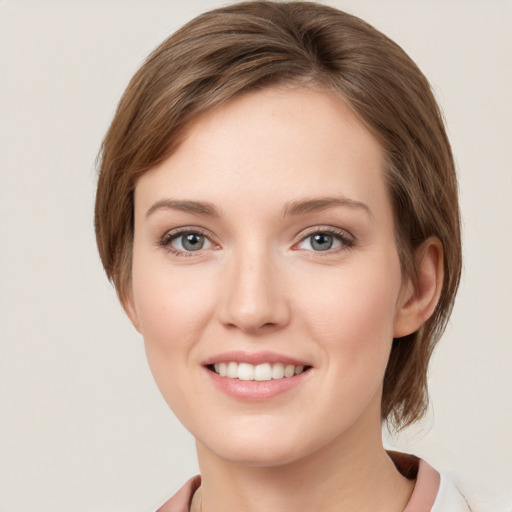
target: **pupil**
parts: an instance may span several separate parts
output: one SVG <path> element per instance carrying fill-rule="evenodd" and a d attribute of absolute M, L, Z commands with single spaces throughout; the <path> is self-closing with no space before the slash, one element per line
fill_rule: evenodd
<path fill-rule="evenodd" d="M 313 249 L 321 251 L 330 249 L 333 244 L 333 240 L 332 236 L 323 234 L 317 234 L 312 237 L 312 245 Z"/>
<path fill-rule="evenodd" d="M 204 244 L 204 237 L 200 235 L 194 234 L 189 234 L 184 237 L 183 242 L 183 246 L 186 250 L 190 250 L 193 251 L 198 250 L 202 248 Z"/>

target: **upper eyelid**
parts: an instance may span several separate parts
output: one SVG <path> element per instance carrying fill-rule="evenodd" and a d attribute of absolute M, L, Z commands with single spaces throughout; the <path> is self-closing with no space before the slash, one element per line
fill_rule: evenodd
<path fill-rule="evenodd" d="M 214 238 L 210 231 L 203 228 L 192 226 L 183 226 L 166 230 L 160 238 L 177 237 L 181 236 L 185 234 L 189 234 L 196 233 L 200 235 L 210 239 Z"/>
<path fill-rule="evenodd" d="M 345 229 L 332 226 L 326 226 L 320 225 L 318 226 L 313 226 L 303 229 L 302 232 L 310 233 L 314 233 L 319 232 L 319 233 L 330 232 L 336 233 L 337 232 L 349 232 Z"/>
<path fill-rule="evenodd" d="M 304 229 L 296 236 L 301 240 L 310 236 L 317 233 L 326 233 L 339 236 L 346 235 L 346 237 L 351 239 L 356 240 L 356 238 L 351 232 L 346 229 L 332 226 L 314 226 Z"/>

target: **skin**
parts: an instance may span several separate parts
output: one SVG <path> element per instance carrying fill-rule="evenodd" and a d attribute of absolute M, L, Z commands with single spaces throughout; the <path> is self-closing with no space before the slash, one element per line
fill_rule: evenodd
<path fill-rule="evenodd" d="M 383 378 L 393 338 L 414 331 L 430 315 L 437 300 L 442 274 L 439 243 L 432 241 L 420 248 L 418 289 L 402 277 L 396 246 L 392 211 L 383 176 L 383 154 L 378 142 L 339 98 L 325 91 L 284 87 L 247 93 L 198 118 L 189 128 L 184 141 L 173 155 L 139 179 L 135 193 L 135 228 L 131 295 L 125 300 L 125 309 L 144 339 L 149 364 L 159 388 L 172 410 L 195 437 L 203 482 L 191 508 L 207 512 L 312 510 L 401 511 L 406 505 L 414 484 L 400 475 L 382 448 L 380 409 Z M 271 352 L 305 361 L 310 368 L 296 386 L 267 400 L 251 400 L 229 396 L 213 384 L 204 362 L 233 349 L 247 353 Z M 176 228 L 205 235 L 203 249 L 187 252 Z M 316 250 L 311 235 L 336 231 L 332 249 Z M 328 198 L 319 209 L 318 198 Z M 297 208 L 297 204 L 306 201 L 307 207 Z"/>

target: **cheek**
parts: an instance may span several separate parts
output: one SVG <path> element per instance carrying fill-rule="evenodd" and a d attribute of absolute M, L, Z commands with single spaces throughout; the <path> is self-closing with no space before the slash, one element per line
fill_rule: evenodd
<path fill-rule="evenodd" d="M 135 251 L 132 271 L 134 303 L 142 334 L 151 342 L 167 344 L 171 345 L 171 340 L 180 344 L 186 344 L 188 338 L 192 337 L 192 333 L 203 325 L 208 315 L 211 304 L 211 277 L 207 277 L 207 269 L 180 267 L 174 267 L 169 264 L 164 257 L 157 258 L 142 251 Z M 185 335 L 190 332 L 190 336 Z"/>
<path fill-rule="evenodd" d="M 377 262 L 371 266 L 366 259 L 364 267 L 334 269 L 331 274 L 320 280 L 318 274 L 315 282 L 301 290 L 300 295 L 304 298 L 301 308 L 308 319 L 312 335 L 316 339 L 323 345 L 326 352 L 338 355 L 337 363 L 345 365 L 364 365 L 369 366 L 372 362 L 384 371 L 392 341 L 397 302 L 401 284 L 400 268 L 398 258 L 388 257 L 385 263 Z"/>
<path fill-rule="evenodd" d="M 172 268 L 164 262 L 158 263 L 143 254 L 134 254 L 133 267 L 133 289 L 134 303 L 139 323 L 139 329 L 144 339 L 148 362 L 156 382 L 168 402 L 173 400 L 168 390 L 174 390 L 174 394 L 179 396 L 180 384 L 193 365 L 198 363 L 194 357 L 194 346 L 211 318 L 214 303 L 211 282 L 197 268 L 193 272 L 183 268 Z"/>
<path fill-rule="evenodd" d="M 398 263 L 382 270 L 379 264 L 373 271 L 368 265 L 363 273 L 341 270 L 325 284 L 330 293 L 322 293 L 317 285 L 323 284 L 317 280 L 313 294 L 308 287 L 309 294 L 303 293 L 305 300 L 303 304 L 304 318 L 308 318 L 308 329 L 310 335 L 322 352 L 321 366 L 325 371 L 327 385 L 317 399 L 317 407 L 329 410 L 333 427 L 343 425 L 348 428 L 367 408 L 371 408 L 376 417 L 380 417 L 380 405 L 382 385 L 392 343 L 396 301 L 400 287 L 400 270 Z"/>

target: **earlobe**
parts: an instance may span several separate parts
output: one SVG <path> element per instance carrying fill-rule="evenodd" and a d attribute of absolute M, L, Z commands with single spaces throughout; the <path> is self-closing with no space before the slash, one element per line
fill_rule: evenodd
<path fill-rule="evenodd" d="M 415 261 L 417 273 L 417 282 L 415 287 L 410 279 L 405 287 L 401 302 L 398 306 L 397 315 L 395 321 L 394 338 L 403 337 L 416 331 L 432 315 L 439 300 L 442 289 L 444 275 L 443 248 L 439 238 L 429 238 L 416 249 L 415 256 Z"/>

